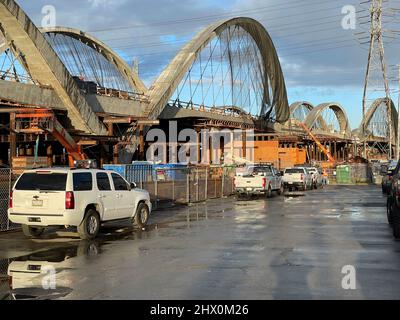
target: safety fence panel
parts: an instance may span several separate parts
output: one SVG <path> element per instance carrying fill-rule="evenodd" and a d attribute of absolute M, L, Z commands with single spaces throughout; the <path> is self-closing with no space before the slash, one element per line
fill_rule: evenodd
<path fill-rule="evenodd" d="M 233 182 L 235 173 L 235 168 L 227 168 L 219 166 L 211 167 L 190 167 L 170 168 L 166 167 L 154 168 L 144 175 L 134 171 L 142 169 L 130 168 L 131 172 L 126 177 L 129 182 L 135 182 L 137 186 L 146 190 L 150 193 L 151 199 L 156 208 L 160 205 L 177 203 L 180 204 L 187 204 L 206 201 L 208 199 L 212 199 L 231 196 L 234 192 Z M 134 179 L 140 177 L 139 181 Z"/>
<path fill-rule="evenodd" d="M 10 169 L 6 168 L 2 168 L 0 171 L 0 231 L 5 231 L 17 228 L 17 226 L 11 223 L 8 219 L 7 211 L 9 206 L 10 193 L 14 179 L 13 175 Z"/>

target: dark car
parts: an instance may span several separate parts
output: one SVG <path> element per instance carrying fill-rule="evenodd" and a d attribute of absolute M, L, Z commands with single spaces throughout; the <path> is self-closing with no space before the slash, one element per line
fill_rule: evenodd
<path fill-rule="evenodd" d="M 390 187 L 388 191 L 387 204 L 387 216 L 389 224 L 393 227 L 393 234 L 396 239 L 400 239 L 400 180 L 400 162 L 399 162 L 393 172 Z"/>
<path fill-rule="evenodd" d="M 396 164 L 395 166 L 389 166 L 385 169 L 387 170 L 382 170 L 382 192 L 383 194 L 387 194 L 390 192 L 392 183 L 393 175 L 394 172 L 396 168 Z"/>

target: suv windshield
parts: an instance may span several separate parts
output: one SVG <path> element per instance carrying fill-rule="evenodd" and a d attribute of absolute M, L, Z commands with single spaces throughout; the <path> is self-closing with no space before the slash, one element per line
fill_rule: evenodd
<path fill-rule="evenodd" d="M 291 169 L 287 169 L 285 170 L 285 174 L 287 173 L 291 174 L 304 173 L 304 169 L 298 168 L 293 168 Z"/>
<path fill-rule="evenodd" d="M 16 190 L 21 190 L 32 191 L 37 190 L 37 191 L 41 190 L 46 191 L 65 191 L 66 189 L 67 174 L 61 173 L 42 174 L 36 173 L 24 173 L 18 181 L 15 187 Z"/>

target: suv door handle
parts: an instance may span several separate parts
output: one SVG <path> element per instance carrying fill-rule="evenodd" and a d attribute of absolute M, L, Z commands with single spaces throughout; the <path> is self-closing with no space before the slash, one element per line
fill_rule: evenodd
<path fill-rule="evenodd" d="M 98 198 L 101 199 L 107 197 L 104 195 L 98 195 Z"/>

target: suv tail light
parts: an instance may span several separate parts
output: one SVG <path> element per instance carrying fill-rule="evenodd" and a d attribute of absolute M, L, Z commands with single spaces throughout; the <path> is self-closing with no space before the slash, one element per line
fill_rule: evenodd
<path fill-rule="evenodd" d="M 9 208 L 13 208 L 13 191 L 11 190 L 9 198 Z"/>
<path fill-rule="evenodd" d="M 267 187 L 266 186 L 266 178 L 263 178 L 263 188 Z"/>
<path fill-rule="evenodd" d="M 234 178 L 233 181 L 234 186 L 236 189 L 236 178 Z"/>
<path fill-rule="evenodd" d="M 301 181 L 304 181 L 304 174 L 301 174 Z"/>
<path fill-rule="evenodd" d="M 72 192 L 66 192 L 65 203 L 65 209 L 70 210 L 75 209 L 75 204 L 74 193 Z"/>

